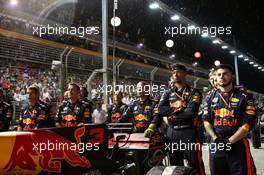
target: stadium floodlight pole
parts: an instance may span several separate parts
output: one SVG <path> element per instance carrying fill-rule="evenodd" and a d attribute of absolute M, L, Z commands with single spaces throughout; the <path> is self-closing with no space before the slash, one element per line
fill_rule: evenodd
<path fill-rule="evenodd" d="M 116 87 L 116 83 L 117 79 L 116 81 L 117 75 L 117 67 L 121 60 L 121 59 L 116 62 L 118 63 L 115 63 L 115 59 L 113 56 L 113 87 Z M 114 93 L 112 94 L 113 96 L 112 97 L 114 98 Z M 113 93 L 115 90 L 116 89 L 113 89 Z"/>
<path fill-rule="evenodd" d="M 108 75 L 107 71 L 108 63 L 107 57 L 108 55 L 108 46 L 107 48 L 108 40 L 108 5 L 108 0 L 102 0 L 102 49 L 103 67 L 103 71 L 104 69 L 103 76 L 103 85 L 105 86 L 104 91 L 104 105 L 108 106 L 108 95 L 107 91 Z"/>
<path fill-rule="evenodd" d="M 116 45 L 115 36 L 115 27 L 116 29 L 115 21 L 116 13 L 118 2 L 118 0 L 114 0 L 113 3 L 114 3 L 113 6 L 113 13 L 114 25 L 112 25 L 113 27 L 113 51 L 112 49 L 113 55 L 112 54 L 113 58 L 113 62 L 112 60 L 113 68 L 113 84 L 112 82 L 114 89 L 113 87 L 113 91 L 115 91 L 115 89 L 117 81 L 116 70 L 116 66 L 117 66 L 115 62 L 115 49 Z M 113 94 L 114 96 L 114 93 Z"/>
<path fill-rule="evenodd" d="M 61 61 L 60 68 L 60 86 L 59 86 L 61 90 L 62 98 L 63 96 L 65 84 L 64 81 L 65 83 L 64 70 L 64 66 L 63 59 L 64 55 L 67 51 L 68 50 L 68 46 L 67 46 L 60 55 L 60 63 Z"/>
<path fill-rule="evenodd" d="M 72 47 L 68 52 L 66 55 L 65 65 L 66 75 L 66 82 L 68 79 L 68 58 L 71 52 L 73 51 L 74 47 Z"/>
<path fill-rule="evenodd" d="M 234 54 L 234 60 L 235 68 L 236 82 L 237 87 L 239 84 L 239 78 L 238 63 L 238 58 L 236 54 Z M 233 43 L 235 48 L 236 48 L 236 44 L 235 35 L 233 35 Z"/>

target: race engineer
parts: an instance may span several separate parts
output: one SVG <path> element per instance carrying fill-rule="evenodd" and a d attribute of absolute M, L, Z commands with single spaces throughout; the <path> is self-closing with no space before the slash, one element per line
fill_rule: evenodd
<path fill-rule="evenodd" d="M 131 103 L 121 117 L 118 122 L 122 122 L 121 123 L 133 121 L 135 125 L 135 132 L 143 133 L 148 127 L 153 118 L 153 114 L 154 115 L 158 113 L 157 105 L 157 101 L 154 100 L 150 95 L 150 90 L 149 92 L 150 87 L 146 82 L 142 81 L 138 82 L 138 83 L 136 88 L 138 97 L 139 97 L 137 100 Z"/>
<path fill-rule="evenodd" d="M 123 93 L 120 91 L 116 91 L 114 95 L 113 104 L 109 107 L 108 112 L 108 123 L 114 123 L 118 122 L 118 121 L 122 115 L 126 110 L 127 109 L 127 105 L 122 102 L 123 97 Z"/>
<path fill-rule="evenodd" d="M 4 100 L 4 94 L 2 89 L 0 87 L 0 132 L 4 131 L 8 131 L 9 129 L 10 124 L 12 117 L 13 112 L 13 108 L 12 108 L 11 104 L 10 104 L 5 101 Z"/>
<path fill-rule="evenodd" d="M 75 83 L 70 83 L 68 86 L 68 100 L 63 102 L 59 107 L 57 111 L 56 118 L 55 116 L 56 127 L 69 127 L 74 126 L 81 125 L 85 123 L 91 123 L 91 114 L 90 109 L 86 104 L 81 102 L 79 99 L 80 90 L 79 86 Z"/>
<path fill-rule="evenodd" d="M 168 150 L 169 154 L 171 165 L 184 166 L 184 159 L 186 159 L 190 167 L 194 168 L 200 172 L 200 174 L 205 174 L 204 165 L 202 160 L 202 156 L 200 148 L 199 139 L 199 135 L 197 130 L 198 114 L 198 110 L 201 103 L 202 96 L 198 90 L 191 87 L 186 83 L 186 79 L 187 71 L 185 66 L 180 64 L 174 64 L 172 67 L 172 77 L 175 83 L 175 88 L 171 88 L 164 92 L 160 100 L 158 107 L 159 115 L 155 115 L 149 127 L 145 132 L 145 136 L 149 137 L 156 131 L 162 117 L 160 116 L 167 116 L 169 127 L 167 130 L 166 136 L 170 144 L 168 145 L 173 145 L 177 144 L 178 146 L 182 144 L 189 145 L 195 145 L 194 147 L 189 146 L 190 149 L 184 149 Z"/>
<path fill-rule="evenodd" d="M 233 69 L 230 65 L 221 65 L 216 68 L 216 75 L 218 88 L 215 92 L 210 94 L 206 99 L 203 118 L 206 131 L 211 138 L 210 155 L 210 170 L 212 175 L 234 174 L 241 175 L 252 175 L 256 174 L 256 171 L 249 147 L 249 143 L 246 137 L 248 133 L 254 125 L 256 117 L 256 111 L 252 95 L 244 91 L 234 88 L 233 83 L 235 77 Z"/>
<path fill-rule="evenodd" d="M 31 85 L 27 90 L 28 98 L 28 102 L 26 106 L 22 109 L 20 114 L 19 123 L 17 130 L 20 131 L 25 130 L 29 130 L 47 127 L 48 123 L 49 112 L 45 104 L 41 103 L 40 104 L 39 98 L 40 92 L 39 94 L 39 89 L 37 86 Z"/>

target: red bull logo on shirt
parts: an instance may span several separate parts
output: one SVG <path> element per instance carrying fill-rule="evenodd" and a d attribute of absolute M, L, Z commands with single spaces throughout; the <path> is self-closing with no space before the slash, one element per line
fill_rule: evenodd
<path fill-rule="evenodd" d="M 229 117 L 234 117 L 234 110 L 230 110 L 225 108 L 220 108 L 222 109 L 218 109 L 214 110 L 214 113 L 216 117 L 222 117 L 220 118 Z"/>
<path fill-rule="evenodd" d="M 230 110 L 225 108 L 220 108 L 222 109 L 218 109 L 214 110 L 215 117 L 214 122 L 214 126 L 218 126 L 229 127 L 236 126 L 237 124 L 237 120 L 234 115 L 234 110 Z"/>

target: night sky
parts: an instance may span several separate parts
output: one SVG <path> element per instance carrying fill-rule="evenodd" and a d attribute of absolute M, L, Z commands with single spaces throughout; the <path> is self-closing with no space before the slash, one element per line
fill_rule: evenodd
<path fill-rule="evenodd" d="M 198 62 L 201 67 L 210 69 L 214 67 L 214 60 L 218 59 L 223 63 L 227 63 L 234 66 L 233 56 L 228 51 L 224 50 L 219 46 L 213 45 L 209 39 L 202 38 L 199 36 L 178 36 L 173 39 L 175 43 L 174 47 L 168 49 L 165 45 L 165 41 L 170 38 L 164 34 L 164 26 L 175 26 L 179 25 L 180 21 L 175 22 L 170 20 L 170 16 L 165 12 L 158 10 L 152 10 L 148 8 L 149 3 L 146 1 L 128 1 L 124 0 L 119 2 L 119 7 L 116 14 L 123 19 L 122 24 L 119 29 L 124 31 L 128 31 L 130 35 L 130 41 L 136 44 L 144 40 L 145 47 L 163 55 L 168 55 L 175 54 L 176 56 L 175 61 L 179 60 L 191 63 L 198 61 L 193 58 L 193 53 L 198 50 L 202 52 L 203 56 Z M 176 10 L 186 17 L 192 20 L 199 25 L 208 27 L 213 26 L 223 27 L 232 26 L 232 35 L 217 36 L 229 44 L 233 46 L 233 35 L 235 36 L 237 48 L 244 53 L 254 56 L 260 64 L 264 65 L 264 60 L 262 56 L 263 48 L 264 14 L 264 9 L 260 2 L 246 0 L 248 1 L 237 1 L 223 0 L 219 1 L 203 0 L 161 0 L 171 8 Z M 264 73 L 251 66 L 242 59 L 239 59 L 238 63 L 239 67 L 240 83 L 244 85 L 249 89 L 264 93 L 264 79 Z M 138 34 L 139 29 L 140 29 L 140 33 Z"/>
<path fill-rule="evenodd" d="M 223 0 L 219 1 L 203 0 L 191 1 L 193 0 L 163 0 L 163 2 L 177 10 L 187 17 L 191 19 L 200 25 L 215 26 L 232 26 L 232 34 L 235 35 L 237 48 L 244 53 L 248 53 L 258 59 L 258 62 L 264 65 L 263 50 L 264 46 L 263 42 L 264 34 L 263 36 L 264 26 L 264 8 L 259 1 L 246 0 L 244 1 L 237 1 Z M 257 70 L 248 64 L 241 60 L 240 59 L 239 64 L 240 83 L 246 85 L 249 89 L 253 89 L 260 92 L 264 93 L 264 73 Z M 208 54 L 217 57 L 221 58 L 221 61 L 229 63 L 232 58 L 229 53 L 220 49 L 215 49 L 213 45 L 208 46 L 200 48 Z M 219 37 L 228 43 L 232 45 L 233 41 L 232 35 L 228 37 Z"/>

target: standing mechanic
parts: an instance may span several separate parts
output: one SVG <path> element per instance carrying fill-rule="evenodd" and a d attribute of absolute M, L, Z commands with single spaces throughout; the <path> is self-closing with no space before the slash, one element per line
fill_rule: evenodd
<path fill-rule="evenodd" d="M 234 72 L 232 67 L 228 65 L 221 65 L 216 68 L 216 75 L 218 88 L 215 92 L 210 94 L 206 99 L 203 119 L 205 128 L 211 138 L 210 155 L 210 169 L 212 175 L 226 175 L 230 174 L 235 175 L 252 175 L 256 174 L 256 171 L 249 147 L 249 143 L 246 137 L 248 133 L 254 125 L 256 117 L 256 111 L 252 95 L 247 93 L 244 91 L 234 88 L 233 83 L 235 77 Z"/>
<path fill-rule="evenodd" d="M 123 97 L 123 93 L 120 91 L 116 91 L 114 95 L 113 104 L 109 107 L 108 112 L 108 123 L 114 123 L 118 122 L 118 121 L 122 115 L 126 110 L 127 109 L 127 105 L 122 102 Z"/>
<path fill-rule="evenodd" d="M 199 117 L 199 121 L 198 123 L 199 127 L 198 127 L 200 130 L 200 137 L 203 142 L 202 143 L 204 142 L 209 143 L 210 141 L 210 136 L 208 136 L 208 135 L 205 131 L 204 124 L 203 126 L 203 121 L 202 117 L 204 112 L 204 104 L 206 103 L 202 103 L 201 108 L 200 106 Z M 209 73 L 208 78 L 209 76 L 209 86 L 211 86 L 211 90 L 207 92 L 205 100 L 206 102 L 208 97 L 209 98 L 211 95 L 211 94 L 216 92 L 217 88 L 216 75 L 214 74 L 216 74 L 215 70 L 213 70 Z"/>
<path fill-rule="evenodd" d="M 154 100 L 150 95 L 150 86 L 148 86 L 146 82 L 142 81 L 140 81 L 137 85 L 137 94 L 139 98 L 135 101 L 131 103 L 127 109 L 123 114 L 119 120 L 118 122 L 122 122 L 122 123 L 126 122 L 130 122 L 132 119 L 135 124 L 135 132 L 138 132 L 143 133 L 148 127 L 153 118 L 154 113 L 158 113 L 157 105 L 157 101 Z"/>
<path fill-rule="evenodd" d="M 208 77 L 209 75 L 209 83 L 212 89 L 212 90 L 217 89 L 217 83 L 216 76 L 216 72 L 217 71 L 213 70 L 209 73 Z"/>
<path fill-rule="evenodd" d="M 86 123 L 91 123 L 91 115 L 90 108 L 79 100 L 80 90 L 79 86 L 78 85 L 74 83 L 70 83 L 68 86 L 68 100 L 63 102 L 61 106 L 58 108 L 55 120 L 56 124 L 56 127 L 68 127 L 75 126 Z"/>
<path fill-rule="evenodd" d="M 22 109 L 19 120 L 18 131 L 27 130 L 37 129 L 47 127 L 48 125 L 49 110 L 48 110 L 46 105 L 42 103 L 40 103 L 39 98 L 40 92 L 39 94 L 39 89 L 37 86 L 31 85 L 27 90 L 28 98 L 28 102 L 26 106 Z"/>
<path fill-rule="evenodd" d="M 191 87 L 186 83 L 186 79 L 187 71 L 185 66 L 180 64 L 176 64 L 172 66 L 172 77 L 175 83 L 175 87 L 165 91 L 160 100 L 158 107 L 159 115 L 155 115 L 153 120 L 149 127 L 145 132 L 145 136 L 149 137 L 156 131 L 162 117 L 160 116 L 167 116 L 168 119 L 169 127 L 167 130 L 167 136 L 169 143 L 174 144 L 180 145 L 181 143 L 187 145 L 191 145 L 193 142 L 194 148 L 192 145 L 190 149 L 181 150 L 179 149 L 173 150 L 169 150 L 169 155 L 170 161 L 172 165 L 183 166 L 184 164 L 184 159 L 187 159 L 189 166 L 190 166 L 198 170 L 201 174 L 205 174 L 204 165 L 202 160 L 202 156 L 200 148 L 199 139 L 199 135 L 197 131 L 198 114 L 198 110 L 201 103 L 202 97 L 199 91 Z"/>
<path fill-rule="evenodd" d="M 92 116 L 93 110 L 93 106 L 94 106 L 92 102 L 88 100 L 88 91 L 86 87 L 82 86 L 80 88 L 80 100 L 85 106 L 86 110 L 86 114 L 90 114 L 89 118 L 93 117 Z"/>

